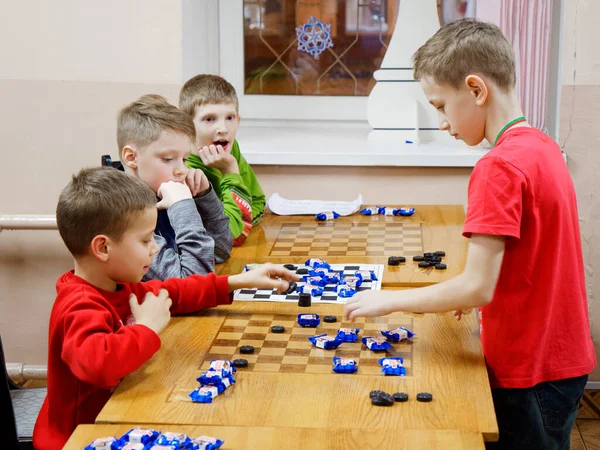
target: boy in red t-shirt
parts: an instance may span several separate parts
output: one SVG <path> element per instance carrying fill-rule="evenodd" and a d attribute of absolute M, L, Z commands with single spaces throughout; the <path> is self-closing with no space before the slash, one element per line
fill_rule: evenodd
<path fill-rule="evenodd" d="M 350 318 L 384 315 L 394 311 L 444 312 L 454 310 L 459 320 L 463 310 L 478 307 L 481 318 L 481 335 L 500 432 L 499 442 L 488 448 L 523 449 L 568 449 L 571 431 L 587 378 L 597 363 L 590 333 L 576 198 L 572 181 L 558 145 L 546 135 L 525 122 L 515 90 L 515 64 L 511 46 L 496 26 L 471 19 L 463 19 L 444 26 L 414 54 L 414 71 L 429 102 L 438 110 L 441 129 L 473 146 L 485 139 L 495 145 L 475 166 L 469 182 L 467 215 L 463 235 L 471 240 L 464 272 L 449 281 L 423 288 L 403 291 L 364 291 L 349 299 L 344 314 Z"/>
<path fill-rule="evenodd" d="M 281 291 L 288 288 L 288 281 L 297 279 L 296 275 L 285 269 L 267 264 L 258 269 L 232 276 L 198 275 L 161 281 L 139 282 L 150 266 L 158 248 L 153 236 L 157 218 L 156 195 L 146 184 L 133 176 L 112 168 L 99 168 L 81 170 L 61 193 L 57 208 L 57 225 L 62 238 L 75 260 L 75 270 L 63 274 L 57 282 L 57 297 L 52 309 L 49 328 L 48 391 L 34 429 L 34 447 L 39 450 L 62 449 L 71 434 L 80 423 L 92 423 L 122 378 L 136 370 L 152 357 L 160 348 L 160 332 L 167 326 L 172 313 L 185 313 L 232 302 L 230 291 L 243 287 L 259 287 Z M 169 201 L 171 193 L 164 191 L 162 201 Z"/>

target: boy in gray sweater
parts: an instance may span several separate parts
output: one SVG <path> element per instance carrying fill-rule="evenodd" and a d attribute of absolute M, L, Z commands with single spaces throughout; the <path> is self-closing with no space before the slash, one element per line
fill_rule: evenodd
<path fill-rule="evenodd" d="M 158 218 L 154 236 L 159 248 L 148 273 L 144 277 L 144 281 L 155 279 L 163 280 L 174 277 L 184 277 L 194 274 L 204 275 L 214 271 L 214 264 L 223 262 L 229 258 L 232 246 L 232 237 L 229 228 L 229 220 L 223 211 L 223 207 L 202 170 L 186 168 L 186 161 L 195 143 L 195 127 L 190 117 L 158 95 L 145 95 L 123 108 L 118 115 L 117 128 L 117 138 L 121 159 L 125 172 L 144 181 L 158 196 Z"/>

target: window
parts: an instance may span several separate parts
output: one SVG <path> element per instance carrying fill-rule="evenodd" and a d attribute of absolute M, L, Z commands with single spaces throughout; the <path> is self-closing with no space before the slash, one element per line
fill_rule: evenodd
<path fill-rule="evenodd" d="M 394 30 L 401 0 L 219 0 L 219 13 L 221 57 L 220 62 L 221 74 L 233 83 L 240 97 L 241 113 L 245 119 L 273 119 L 313 121 L 358 121 L 366 125 L 367 98 L 376 82 L 372 74 L 379 69 Z M 438 12 L 441 17 L 444 2 L 437 0 Z M 463 0 L 444 0 L 453 4 L 463 4 Z M 232 55 L 244 55 L 243 62 L 235 59 Z M 303 42 L 297 38 L 308 36 L 310 40 Z M 305 30 L 304 36 L 297 35 Z"/>
<path fill-rule="evenodd" d="M 204 0 L 200 2 L 192 0 L 182 0 L 183 14 L 184 78 L 203 72 L 219 73 L 234 84 L 240 98 L 240 106 L 245 125 L 263 121 L 273 125 L 298 123 L 325 126 L 324 121 L 350 124 L 370 128 L 367 122 L 367 98 L 375 83 L 372 73 L 379 68 L 395 27 L 398 11 L 404 6 L 415 1 L 424 2 L 429 0 Z M 550 134 L 556 138 L 556 123 L 558 119 L 560 44 L 560 0 L 553 0 L 548 93 L 548 118 Z M 308 23 L 311 16 L 329 25 L 333 47 L 327 47 L 317 55 L 297 49 L 296 28 Z M 493 6 L 473 0 L 430 0 L 437 8 L 440 22 L 445 23 L 463 16 L 472 16 L 475 12 L 475 3 L 481 4 L 482 13 Z M 494 22 L 494 17 L 490 16 L 482 19 Z M 512 0 L 508 3 L 518 3 L 522 0 Z"/>

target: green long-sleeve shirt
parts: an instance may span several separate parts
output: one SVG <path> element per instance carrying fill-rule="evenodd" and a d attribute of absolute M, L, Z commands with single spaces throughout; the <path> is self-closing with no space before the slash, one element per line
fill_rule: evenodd
<path fill-rule="evenodd" d="M 239 164 L 239 174 L 228 174 L 224 175 L 217 169 L 206 167 L 199 156 L 194 154 L 189 155 L 187 166 L 192 168 L 201 169 L 207 177 L 224 206 L 224 212 L 229 218 L 229 226 L 232 234 L 234 246 L 239 246 L 245 241 L 252 227 L 260 222 L 264 214 L 265 202 L 265 195 L 252 169 L 240 152 L 238 142 L 234 141 L 231 152 Z"/>

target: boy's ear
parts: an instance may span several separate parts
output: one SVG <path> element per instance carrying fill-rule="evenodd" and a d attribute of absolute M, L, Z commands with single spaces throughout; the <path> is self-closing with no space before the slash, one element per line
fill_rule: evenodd
<path fill-rule="evenodd" d="M 132 169 L 137 169 L 138 161 L 138 155 L 137 150 L 130 146 L 125 146 L 122 151 L 121 156 L 121 160 L 124 165 Z"/>
<path fill-rule="evenodd" d="M 92 255 L 102 262 L 106 262 L 108 258 L 109 254 L 110 242 L 110 238 L 104 235 L 96 235 L 93 239 L 90 245 Z"/>
<path fill-rule="evenodd" d="M 465 82 L 466 87 L 471 93 L 474 97 L 477 105 L 480 106 L 484 105 L 486 103 L 489 93 L 488 87 L 486 83 L 480 76 L 471 74 L 466 77 Z"/>

